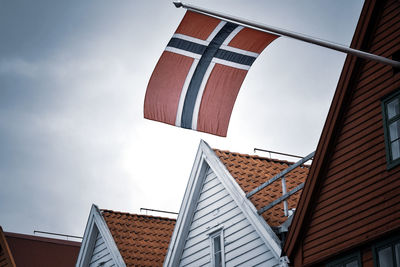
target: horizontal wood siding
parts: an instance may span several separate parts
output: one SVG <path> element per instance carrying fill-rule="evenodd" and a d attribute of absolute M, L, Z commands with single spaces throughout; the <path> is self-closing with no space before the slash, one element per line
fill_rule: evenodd
<path fill-rule="evenodd" d="M 207 174 L 197 203 L 197 207 L 193 218 L 180 262 L 180 266 L 211 266 L 211 252 L 209 234 L 210 229 L 218 225 L 223 225 L 224 232 L 225 256 L 226 266 L 277 266 L 279 262 L 265 244 L 231 197 L 220 181 L 210 168 Z"/>
<path fill-rule="evenodd" d="M 344 113 L 336 140 L 335 147 L 330 159 L 318 199 L 315 205 L 307 232 L 303 241 L 303 264 L 309 264 L 316 263 L 333 255 L 342 253 L 361 244 L 365 244 L 392 230 L 399 228 L 400 224 L 400 167 L 388 171 L 386 167 L 386 157 L 383 124 L 381 112 L 381 98 L 400 87 L 400 75 L 394 73 L 391 67 L 373 62 L 365 62 L 361 68 L 361 72 L 353 86 L 351 99 Z M 390 58 L 394 52 L 400 50 L 400 1 L 390 0 L 385 3 L 376 22 L 376 27 L 370 41 L 369 51 Z M 364 266 L 372 266 L 372 254 L 366 249 L 363 253 Z"/>
<path fill-rule="evenodd" d="M 89 267 L 95 267 L 99 266 L 100 263 L 105 263 L 100 267 L 109 267 L 116 266 L 106 245 L 100 233 L 98 233 L 97 236 L 96 241 L 93 252 L 92 257 L 90 261 Z"/>

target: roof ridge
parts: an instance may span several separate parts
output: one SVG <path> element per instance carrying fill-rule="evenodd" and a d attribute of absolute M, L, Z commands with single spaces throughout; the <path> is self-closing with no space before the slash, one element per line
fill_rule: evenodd
<path fill-rule="evenodd" d="M 101 213 L 106 212 L 117 214 L 132 216 L 134 216 L 146 218 L 151 219 L 151 218 L 155 219 L 168 220 L 172 221 L 176 221 L 176 219 L 167 217 L 159 216 L 150 215 L 140 214 L 131 213 L 127 212 L 117 211 L 106 209 L 100 209 Z"/>
<path fill-rule="evenodd" d="M 257 155 L 253 155 L 236 152 L 234 152 L 227 150 L 222 150 L 214 148 L 213 149 L 214 152 L 218 151 L 222 153 L 228 153 L 238 155 L 244 157 L 263 160 L 270 161 L 277 163 L 279 163 L 291 165 L 295 164 L 295 162 L 284 160 L 273 158 L 264 157 Z M 304 164 L 301 165 L 308 168 L 310 167 L 310 165 Z"/>

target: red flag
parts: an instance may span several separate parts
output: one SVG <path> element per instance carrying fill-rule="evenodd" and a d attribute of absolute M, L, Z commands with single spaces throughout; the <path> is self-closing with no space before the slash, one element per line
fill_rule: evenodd
<path fill-rule="evenodd" d="M 251 65 L 266 46 L 279 36 L 244 27 L 188 10 L 158 62 L 148 84 L 144 105 L 144 117 L 150 119 L 189 129 L 205 132 L 220 136 L 226 136 L 232 109 L 241 85 Z"/>

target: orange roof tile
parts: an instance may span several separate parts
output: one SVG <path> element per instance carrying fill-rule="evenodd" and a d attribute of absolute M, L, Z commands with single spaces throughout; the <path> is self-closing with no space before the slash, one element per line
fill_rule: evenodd
<path fill-rule="evenodd" d="M 162 266 L 165 257 L 175 224 L 176 220 L 174 219 L 153 216 L 132 214 L 112 211 L 110 210 L 101 210 L 103 216 L 119 250 L 127 266 Z"/>
<path fill-rule="evenodd" d="M 247 193 L 259 186 L 293 164 L 292 162 L 249 155 L 214 149 L 216 154 L 245 193 Z M 281 196 L 282 196 L 282 187 L 281 178 L 274 182 L 251 197 L 250 200 L 257 210 L 267 205 Z M 304 182 L 308 174 L 309 166 L 301 166 L 288 173 L 285 177 L 288 192 L 300 184 Z M 286 221 L 287 217 L 284 216 L 283 201 L 262 214 L 263 217 L 270 226 L 278 226 Z M 302 189 L 287 199 L 289 209 L 296 208 Z"/>

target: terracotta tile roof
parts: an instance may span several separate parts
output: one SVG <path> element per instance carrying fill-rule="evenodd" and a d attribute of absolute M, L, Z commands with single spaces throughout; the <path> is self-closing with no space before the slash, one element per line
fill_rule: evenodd
<path fill-rule="evenodd" d="M 174 219 L 153 216 L 132 214 L 112 211 L 110 210 L 101 210 L 102 214 L 122 256 L 126 265 L 129 266 L 162 266 L 165 257 L 175 224 L 176 220 Z"/>
<path fill-rule="evenodd" d="M 216 154 L 246 194 L 290 166 L 292 162 L 249 155 L 236 153 L 214 149 Z M 267 205 L 282 195 L 282 187 L 281 178 L 270 185 L 253 195 L 250 200 L 257 210 Z M 271 226 L 278 226 L 286 221 L 287 217 L 284 216 L 283 201 L 262 214 L 267 223 Z M 300 184 L 304 182 L 308 174 L 309 166 L 300 166 L 285 176 L 288 192 Z M 296 208 L 302 189 L 300 191 L 294 194 L 287 200 L 289 209 Z"/>

